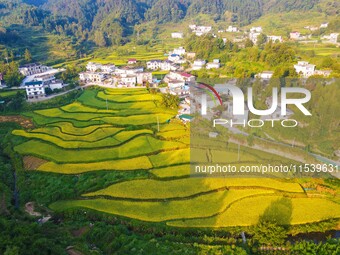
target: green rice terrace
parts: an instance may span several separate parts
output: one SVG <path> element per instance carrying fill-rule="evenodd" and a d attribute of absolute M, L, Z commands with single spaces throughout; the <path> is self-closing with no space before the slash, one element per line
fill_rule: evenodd
<path fill-rule="evenodd" d="M 32 118 L 36 128 L 28 130 L 14 130 L 12 134 L 16 143 L 14 150 L 22 156 L 25 168 L 30 172 L 53 176 L 55 182 L 71 177 L 77 182 L 85 182 L 84 175 L 99 176 L 104 173 L 109 174 L 105 182 L 94 183 L 73 199 L 58 199 L 57 194 L 48 205 L 50 209 L 59 212 L 82 209 L 91 210 L 148 222 L 157 222 L 176 227 L 198 227 L 211 228 L 255 225 L 264 214 L 274 208 L 277 214 L 284 210 L 289 212 L 290 217 L 285 224 L 304 224 L 340 218 L 340 205 L 337 198 L 325 193 L 309 193 L 304 191 L 302 180 L 254 178 L 190 178 L 190 152 L 189 148 L 190 138 L 189 124 L 185 124 L 175 118 L 178 111 L 162 107 L 162 97 L 157 94 L 151 94 L 146 88 L 109 90 L 87 89 L 74 103 L 58 108 L 39 110 L 23 113 L 24 116 Z M 258 158 L 271 159 L 286 163 L 291 161 L 281 156 L 268 154 L 243 146 L 239 164 L 258 164 Z M 236 162 L 237 154 L 233 149 L 229 151 L 212 151 L 212 155 L 227 157 L 232 162 Z M 49 190 L 49 183 L 41 181 L 39 190 L 50 193 L 63 191 Z M 197 155 L 204 157 L 204 149 L 197 149 Z M 118 176 L 128 174 L 129 178 L 122 180 Z"/>

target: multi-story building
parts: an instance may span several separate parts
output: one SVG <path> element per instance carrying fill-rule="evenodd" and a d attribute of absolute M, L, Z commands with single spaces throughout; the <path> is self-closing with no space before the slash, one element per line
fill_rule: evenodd
<path fill-rule="evenodd" d="M 303 77 L 306 78 L 311 76 L 315 74 L 315 70 L 316 66 L 311 64 L 308 63 L 310 62 L 304 61 L 299 61 L 298 64 L 294 65 L 295 71 Z"/>
<path fill-rule="evenodd" d="M 51 69 L 50 67 L 45 66 L 38 63 L 33 63 L 29 64 L 26 64 L 19 68 L 19 71 L 22 75 L 27 76 L 33 75 L 35 74 L 39 74 L 47 71 Z"/>
<path fill-rule="evenodd" d="M 34 81 L 30 82 L 26 82 L 25 85 L 26 92 L 28 99 L 38 99 L 44 97 L 45 97 L 46 93 L 45 92 L 45 88 L 42 81 Z"/>

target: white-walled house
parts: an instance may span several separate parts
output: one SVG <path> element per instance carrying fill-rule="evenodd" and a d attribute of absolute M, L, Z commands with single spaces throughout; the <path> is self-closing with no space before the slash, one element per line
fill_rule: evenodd
<path fill-rule="evenodd" d="M 206 61 L 204 60 L 195 60 L 192 66 L 192 69 L 195 70 L 199 70 L 203 68 L 204 68 L 204 67 L 206 63 Z"/>
<path fill-rule="evenodd" d="M 116 68 L 115 73 L 116 74 L 118 75 L 123 74 L 132 74 L 130 75 L 134 74 L 145 71 L 143 67 L 135 67 L 129 66 L 125 66 L 123 67 Z"/>
<path fill-rule="evenodd" d="M 183 39 L 184 36 L 182 32 L 174 32 L 170 34 L 172 35 L 171 36 L 172 38 Z"/>
<path fill-rule="evenodd" d="M 294 31 L 295 32 L 291 32 L 290 35 L 290 39 L 295 40 L 301 39 L 300 38 L 301 35 L 300 32 Z"/>
<path fill-rule="evenodd" d="M 263 72 L 256 75 L 255 77 L 260 79 L 267 80 L 271 79 L 274 73 L 273 71 L 263 71 Z"/>
<path fill-rule="evenodd" d="M 327 28 L 329 23 L 327 22 L 325 22 L 321 24 L 320 27 L 321 28 Z"/>
<path fill-rule="evenodd" d="M 328 40 L 329 43 L 337 44 L 339 33 L 331 33 L 330 35 L 326 35 L 321 38 L 321 39 L 326 40 Z"/>
<path fill-rule="evenodd" d="M 137 84 L 145 85 L 143 84 L 147 83 L 152 83 L 153 79 L 152 74 L 151 72 L 140 72 L 142 73 L 137 73 L 136 78 Z"/>
<path fill-rule="evenodd" d="M 165 82 L 169 82 L 171 80 L 177 80 L 187 82 L 194 82 L 196 81 L 196 77 L 188 73 L 182 72 L 177 72 L 171 71 L 164 79 Z"/>
<path fill-rule="evenodd" d="M 276 42 L 283 42 L 283 40 L 282 36 L 268 35 L 267 38 L 268 43 L 270 41 L 271 41 L 275 43 Z"/>
<path fill-rule="evenodd" d="M 20 67 L 19 70 L 20 73 L 25 76 L 29 76 L 31 75 L 43 73 L 47 71 L 52 69 L 52 68 L 42 65 L 38 63 L 29 63 L 31 64 L 27 64 Z"/>
<path fill-rule="evenodd" d="M 26 92 L 28 99 L 38 99 L 44 97 L 45 97 L 45 88 L 42 81 L 34 81 L 30 82 L 26 82 L 25 85 Z"/>
<path fill-rule="evenodd" d="M 177 54 L 181 56 L 185 55 L 186 51 L 184 47 L 178 47 L 180 48 L 175 48 L 172 53 L 175 54 Z"/>
<path fill-rule="evenodd" d="M 253 27 L 250 29 L 250 33 L 262 33 L 263 31 L 262 27 L 260 26 L 258 27 Z"/>
<path fill-rule="evenodd" d="M 86 65 L 86 70 L 89 72 L 98 72 L 109 73 L 109 74 L 114 72 L 116 67 L 114 66 L 116 65 L 110 64 L 105 65 L 101 64 L 92 62 L 88 62 L 87 67 Z"/>
<path fill-rule="evenodd" d="M 220 68 L 221 64 L 220 66 L 220 60 L 218 59 L 214 59 L 213 62 L 210 62 L 206 64 L 206 69 L 216 69 Z"/>
<path fill-rule="evenodd" d="M 147 62 L 147 69 L 152 70 L 157 70 L 168 71 L 173 70 L 173 71 L 177 70 L 177 66 L 173 64 L 173 62 L 166 60 L 165 61 L 159 60 L 152 60 Z"/>
<path fill-rule="evenodd" d="M 307 78 L 315 74 L 315 70 L 316 66 L 312 64 L 308 64 L 310 63 L 306 61 L 299 61 L 298 64 L 294 65 L 295 71 L 300 75 L 305 78 Z"/>
<path fill-rule="evenodd" d="M 105 78 L 105 75 L 103 73 L 93 72 L 83 72 L 79 74 L 79 77 L 80 81 L 85 82 L 103 82 Z"/>
<path fill-rule="evenodd" d="M 226 32 L 239 32 L 238 28 L 233 26 L 228 26 L 228 29 L 227 27 Z"/>
<path fill-rule="evenodd" d="M 53 81 L 47 85 L 51 90 L 61 89 L 64 88 L 64 84 L 62 80 L 55 80 Z"/>
<path fill-rule="evenodd" d="M 256 45 L 258 40 L 258 36 L 262 33 L 256 32 L 253 32 L 249 33 L 249 39 Z"/>

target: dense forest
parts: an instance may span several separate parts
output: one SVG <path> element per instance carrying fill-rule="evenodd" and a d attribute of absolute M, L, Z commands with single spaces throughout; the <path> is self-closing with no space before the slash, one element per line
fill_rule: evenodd
<path fill-rule="evenodd" d="M 339 9 L 336 1 L 312 0 L 290 0 L 285 2 L 276 0 L 215 0 L 211 1 L 199 0 L 0 0 L 0 30 L 2 40 L 13 40 L 13 33 L 10 27 L 14 24 L 23 24 L 27 26 L 41 26 L 47 31 L 72 37 L 79 42 L 91 40 L 98 46 L 118 45 L 127 41 L 128 36 L 133 34 L 135 26 L 145 21 L 153 21 L 159 24 L 170 22 L 178 22 L 186 18 L 190 19 L 200 14 L 208 14 L 216 21 L 220 20 L 230 21 L 239 25 L 246 25 L 268 13 L 283 12 L 294 10 L 313 10 L 323 12 L 327 10 L 331 12 Z M 331 16 L 338 13 L 330 13 Z M 6 27 L 7 32 L 3 32 Z"/>

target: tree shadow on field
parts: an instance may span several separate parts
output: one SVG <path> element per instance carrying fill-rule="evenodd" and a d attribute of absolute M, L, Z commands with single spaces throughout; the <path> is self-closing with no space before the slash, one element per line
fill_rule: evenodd
<path fill-rule="evenodd" d="M 291 222 L 292 216 L 292 204 L 291 199 L 283 197 L 273 202 L 265 209 L 264 213 L 260 216 L 259 221 L 260 222 L 268 222 L 283 226 L 289 226 Z"/>

